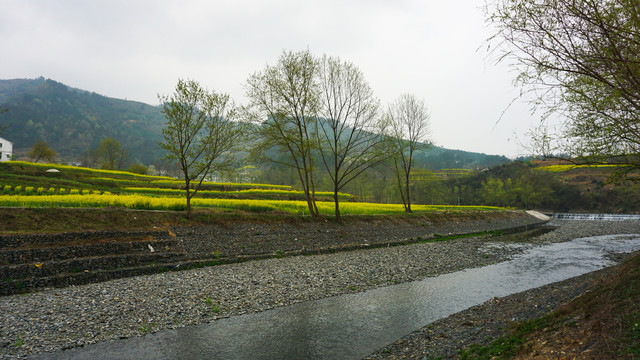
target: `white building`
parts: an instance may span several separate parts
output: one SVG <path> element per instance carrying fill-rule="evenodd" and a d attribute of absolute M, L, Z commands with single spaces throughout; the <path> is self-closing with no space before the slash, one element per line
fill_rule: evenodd
<path fill-rule="evenodd" d="M 7 161 L 11 160 L 11 158 L 13 154 L 13 143 L 5 139 L 0 137 L 0 162 Z"/>

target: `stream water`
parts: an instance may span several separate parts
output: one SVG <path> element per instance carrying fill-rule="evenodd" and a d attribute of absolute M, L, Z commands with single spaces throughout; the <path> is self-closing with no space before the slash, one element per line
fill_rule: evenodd
<path fill-rule="evenodd" d="M 235 316 L 205 324 L 164 331 L 140 337 L 101 343 L 51 354 L 46 358 L 71 359 L 296 359 L 358 359 L 369 354 L 401 337 L 434 321 L 496 297 L 501 297 L 594 271 L 614 264 L 606 255 L 612 253 L 640 251 L 640 235 L 616 235 L 586 238 L 532 248 L 508 261 L 480 268 L 470 269 L 413 282 L 297 304 L 259 313 Z"/>

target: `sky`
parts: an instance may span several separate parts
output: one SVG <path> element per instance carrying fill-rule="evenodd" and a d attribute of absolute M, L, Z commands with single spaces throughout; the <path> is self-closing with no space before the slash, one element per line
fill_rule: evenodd
<path fill-rule="evenodd" d="M 518 98 L 520 90 L 513 85 L 514 71 L 505 64 L 495 64 L 495 55 L 488 54 L 486 40 L 493 30 L 484 21 L 483 0 L 438 1 L 434 0 L 233 0 L 180 0 L 0 0 L 0 79 L 33 78 L 43 76 L 73 87 L 112 97 L 159 105 L 158 94 L 172 94 L 178 79 L 193 79 L 209 89 L 229 94 L 238 104 L 247 104 L 244 85 L 250 75 L 276 63 L 283 50 L 309 50 L 316 55 L 337 56 L 358 66 L 384 106 L 392 102 L 404 93 L 413 93 L 427 104 L 431 115 L 431 137 L 434 144 L 447 148 L 513 157 L 527 155 L 526 134 L 540 121 L 530 112 L 530 105 Z"/>

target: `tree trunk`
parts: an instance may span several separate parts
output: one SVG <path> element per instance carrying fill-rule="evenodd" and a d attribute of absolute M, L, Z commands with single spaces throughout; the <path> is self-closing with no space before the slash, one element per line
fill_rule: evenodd
<path fill-rule="evenodd" d="M 410 172 L 407 172 L 406 175 L 406 201 L 406 205 L 405 209 L 407 213 L 412 213 L 411 206 L 410 187 Z"/>
<path fill-rule="evenodd" d="M 188 194 L 187 196 L 187 219 L 190 219 L 191 217 L 191 206 L 190 202 L 191 198 Z"/>
<path fill-rule="evenodd" d="M 339 207 L 338 187 L 336 185 L 334 188 L 334 192 L 335 212 L 336 220 L 339 224 L 342 221 Z"/>
<path fill-rule="evenodd" d="M 304 194 L 305 194 L 305 199 L 307 203 L 309 211 L 311 216 L 315 216 L 314 211 L 314 203 L 313 203 L 309 184 L 308 179 L 308 173 L 302 169 L 298 168 L 297 169 L 298 175 L 302 185 Z"/>
<path fill-rule="evenodd" d="M 394 159 L 394 162 L 396 170 L 396 178 L 398 182 L 398 187 L 405 212 L 410 212 L 407 207 L 407 202 L 405 197 L 405 193 L 403 189 L 404 188 L 402 182 L 402 177 L 400 173 L 400 168 L 399 170 L 397 159 Z M 403 176 L 404 174 L 404 166 L 403 168 Z"/>
<path fill-rule="evenodd" d="M 187 215 L 187 219 L 190 219 L 191 217 L 191 206 L 190 202 L 191 198 L 190 191 L 190 180 L 187 176 L 185 180 L 186 188 L 186 195 Z"/>
<path fill-rule="evenodd" d="M 311 216 L 315 216 L 314 211 L 314 206 L 312 201 L 311 196 L 307 188 L 305 191 L 305 196 L 310 214 Z"/>
<path fill-rule="evenodd" d="M 314 217 L 318 217 L 319 215 L 319 211 L 317 207 L 315 195 L 315 184 L 313 178 L 313 173 L 311 172 L 309 173 L 311 185 L 311 197 L 314 211 L 313 214 Z"/>

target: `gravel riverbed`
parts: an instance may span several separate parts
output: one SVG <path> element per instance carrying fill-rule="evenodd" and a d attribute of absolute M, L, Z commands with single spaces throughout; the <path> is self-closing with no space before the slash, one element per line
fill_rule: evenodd
<path fill-rule="evenodd" d="M 166 329 L 207 322 L 218 318 L 270 309 L 275 307 L 414 280 L 505 260 L 524 249 L 516 246 L 496 247 L 487 245 L 497 241 L 520 242 L 533 245 L 542 243 L 567 241 L 579 237 L 623 233 L 640 233 L 640 221 L 603 222 L 599 221 L 565 221 L 558 223 L 558 229 L 540 236 L 525 239 L 512 235 L 505 239 L 482 237 L 467 238 L 441 242 L 342 252 L 320 255 L 287 257 L 115 280 L 100 283 L 57 289 L 47 289 L 31 294 L 0 297 L 0 356 L 7 358 L 25 357 L 34 353 L 53 352 L 106 340 L 138 336 Z M 576 288 L 565 290 L 569 295 L 576 293 Z"/>

